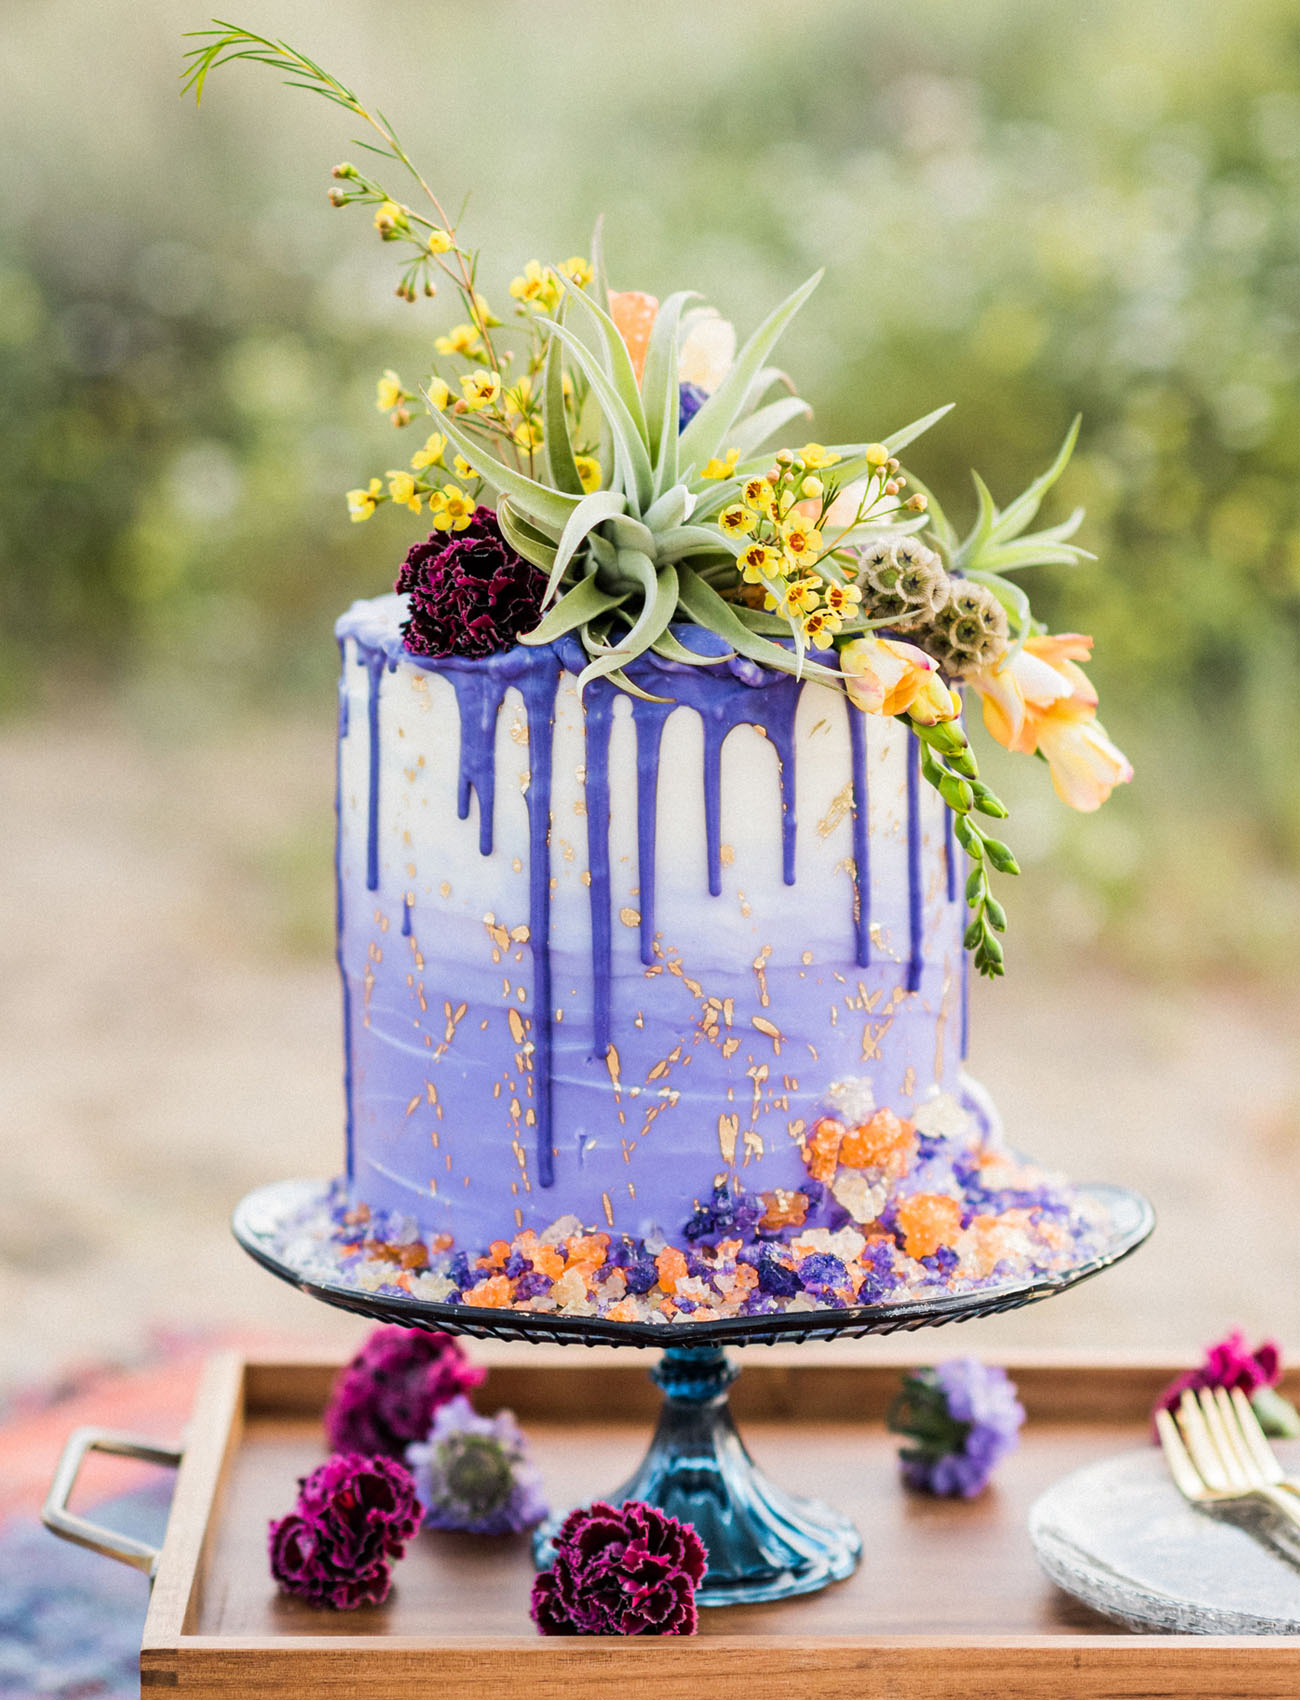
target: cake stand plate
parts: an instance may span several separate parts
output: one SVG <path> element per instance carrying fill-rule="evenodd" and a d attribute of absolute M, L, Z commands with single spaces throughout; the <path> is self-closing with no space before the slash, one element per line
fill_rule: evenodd
<path fill-rule="evenodd" d="M 963 1293 L 928 1295 L 893 1304 L 654 1325 L 433 1302 L 409 1295 L 361 1291 L 323 1273 L 320 1252 L 309 1240 L 295 1246 L 291 1228 L 328 1200 L 324 1182 L 290 1181 L 265 1186 L 244 1199 L 233 1216 L 234 1235 L 247 1252 L 272 1273 L 324 1302 L 390 1324 L 497 1339 L 665 1348 L 652 1376 L 665 1397 L 650 1450 L 632 1478 L 604 1497 L 616 1504 L 638 1498 L 695 1525 L 708 1552 L 708 1570 L 696 1599 L 703 1605 L 749 1604 L 814 1591 L 851 1574 L 861 1553 L 861 1537 L 846 1517 L 817 1501 L 794 1499 L 772 1484 L 756 1466 L 735 1429 L 727 1392 L 738 1371 L 723 1347 L 882 1334 L 973 1319 L 1039 1302 L 1096 1275 L 1139 1247 L 1154 1227 L 1154 1215 L 1146 1199 L 1123 1188 L 1098 1185 L 1078 1189 L 1107 1223 L 1097 1251 L 1071 1268 Z M 538 1530 L 533 1547 L 539 1567 L 548 1564 L 559 1517 Z"/>

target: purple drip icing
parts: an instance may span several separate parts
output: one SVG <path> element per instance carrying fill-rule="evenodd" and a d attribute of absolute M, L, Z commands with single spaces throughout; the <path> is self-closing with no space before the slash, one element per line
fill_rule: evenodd
<path fill-rule="evenodd" d="M 339 692 L 339 719 L 335 805 L 336 827 L 335 844 L 336 942 L 335 958 L 341 979 L 344 1055 L 345 1134 L 345 1172 L 350 1185 L 355 1172 L 354 1148 L 354 1101 L 352 1068 L 351 991 L 343 960 L 344 911 L 341 871 L 343 782 L 342 778 L 343 744 L 349 733 L 349 699 L 341 673 Z M 340 638 L 339 647 L 341 662 L 345 653 L 344 641 Z"/>
<path fill-rule="evenodd" d="M 967 1058 L 969 1049 L 969 1030 L 970 952 L 964 949 L 961 952 L 961 989 L 960 1054 L 963 1061 Z"/>
<path fill-rule="evenodd" d="M 553 649 L 533 652 L 543 658 L 543 665 L 525 668 L 514 681 L 523 696 L 529 733 L 530 779 L 527 795 L 529 822 L 529 924 L 534 968 L 533 1061 L 537 1117 L 537 1178 L 541 1187 L 552 1187 L 555 1180 L 552 1130 L 551 1077 L 553 1003 L 550 949 L 550 857 L 549 850 L 554 704 L 562 667 Z"/>
<path fill-rule="evenodd" d="M 585 699 L 586 733 L 585 799 L 586 803 L 593 965 L 593 1054 L 598 1057 L 607 1056 L 611 1039 L 611 891 L 609 846 L 610 808 L 608 765 L 614 698 L 613 688 L 604 681 L 597 681 L 588 687 Z"/>
<path fill-rule="evenodd" d="M 413 904 L 412 898 L 404 899 L 401 929 L 402 936 L 409 938 L 412 934 L 412 924 L 411 915 Z"/>
<path fill-rule="evenodd" d="M 380 682 L 386 658 L 382 651 L 366 649 L 359 654 L 359 663 L 366 667 L 369 677 L 368 712 L 369 752 L 367 865 L 367 889 L 374 891 L 379 887 L 379 853 L 378 828 L 380 778 L 379 755 L 379 733 Z"/>
<path fill-rule="evenodd" d="M 663 728 L 674 704 L 648 702 L 634 698 L 632 711 L 636 735 L 638 879 L 640 898 L 640 956 L 644 965 L 651 966 L 654 961 L 656 875 L 655 870 L 658 775 Z"/>
<path fill-rule="evenodd" d="M 914 993 L 920 986 L 923 962 L 923 906 L 921 864 L 920 777 L 920 740 L 909 734 L 907 755 L 908 847 L 908 884 L 910 952 L 906 989 Z"/>
<path fill-rule="evenodd" d="M 849 721 L 851 768 L 853 791 L 852 836 L 855 872 L 854 903 L 857 965 L 865 968 L 871 964 L 870 916 L 870 858 L 866 746 L 866 738 L 862 715 L 850 706 Z"/>
<path fill-rule="evenodd" d="M 952 811 L 945 806 L 944 811 L 944 851 L 945 861 L 946 895 L 949 902 L 956 901 L 956 855 Z"/>
<path fill-rule="evenodd" d="M 456 670 L 449 675 L 457 697 L 461 731 L 460 758 L 458 785 L 458 817 L 463 820 L 468 818 L 471 792 L 477 797 L 479 809 L 479 848 L 482 855 L 491 855 L 493 844 L 495 780 L 495 745 L 496 723 L 504 689 L 497 675 Z"/>

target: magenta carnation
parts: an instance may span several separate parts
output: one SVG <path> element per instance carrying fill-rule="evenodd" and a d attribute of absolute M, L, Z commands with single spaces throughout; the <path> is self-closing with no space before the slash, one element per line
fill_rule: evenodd
<path fill-rule="evenodd" d="M 390 1560 L 402 1558 L 406 1544 L 419 1526 L 421 1509 L 410 1472 L 390 1458 L 347 1454 L 334 1456 L 299 1483 L 298 1503 L 289 1515 L 269 1523 L 268 1538 L 271 1574 L 284 1591 L 318 1605 L 347 1609 L 385 1600 L 391 1583 Z"/>
<path fill-rule="evenodd" d="M 409 550 L 394 589 L 410 596 L 409 615 L 402 628 L 405 648 L 412 653 L 434 657 L 455 655 L 481 659 L 513 646 L 520 634 L 538 624 L 546 576 L 514 551 L 504 539 L 493 510 L 479 505 L 465 528 L 453 533 L 436 531 Z"/>
<path fill-rule="evenodd" d="M 534 1580 L 530 1614 L 543 1635 L 588 1635 L 693 1634 L 698 1624 L 695 1591 L 707 1568 L 706 1552 L 694 1528 L 641 1501 L 628 1501 L 619 1509 L 601 1501 L 569 1513 L 556 1536 L 554 1564 Z"/>
<path fill-rule="evenodd" d="M 1175 1410 L 1184 1391 L 1223 1387 L 1227 1392 L 1237 1387 L 1250 1399 L 1261 1389 L 1274 1387 L 1280 1378 L 1281 1368 L 1280 1352 L 1275 1342 L 1266 1341 L 1253 1351 L 1247 1349 L 1243 1332 L 1235 1329 L 1230 1335 L 1208 1348 L 1203 1365 L 1179 1376 L 1164 1389 L 1157 1399 L 1156 1408 Z"/>
<path fill-rule="evenodd" d="M 394 1327 L 376 1329 L 335 1381 L 324 1420 L 331 1450 L 402 1458 L 408 1445 L 427 1440 L 435 1412 L 452 1398 L 469 1393 L 484 1380 L 485 1371 L 468 1360 L 455 1336 Z"/>

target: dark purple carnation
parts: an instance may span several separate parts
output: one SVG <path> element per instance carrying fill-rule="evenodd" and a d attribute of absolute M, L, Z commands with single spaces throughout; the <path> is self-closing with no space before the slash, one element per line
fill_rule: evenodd
<path fill-rule="evenodd" d="M 332 1450 L 402 1458 L 408 1445 L 427 1439 L 436 1409 L 457 1396 L 469 1393 L 483 1381 L 485 1371 L 469 1361 L 454 1336 L 395 1327 L 375 1329 L 335 1383 L 325 1415 L 326 1435 Z"/>
<path fill-rule="evenodd" d="M 533 1587 L 530 1613 L 543 1635 L 587 1635 L 694 1634 L 698 1622 L 694 1593 L 706 1570 L 706 1552 L 694 1528 L 641 1501 L 628 1501 L 619 1509 L 602 1502 L 571 1512 L 556 1535 L 553 1567 L 538 1574 Z"/>
<path fill-rule="evenodd" d="M 546 581 L 545 574 L 517 554 L 504 539 L 493 510 L 478 505 L 464 530 L 432 533 L 427 540 L 410 548 L 394 588 L 410 596 L 409 615 L 402 628 L 405 646 L 411 653 L 435 657 L 455 655 L 481 659 L 511 647 L 520 635 L 538 623 Z"/>
<path fill-rule="evenodd" d="M 413 1479 L 404 1466 L 389 1458 L 347 1454 L 334 1456 L 299 1483 L 300 1493 L 294 1512 L 269 1524 L 268 1535 L 271 1574 L 284 1591 L 315 1604 L 347 1609 L 385 1600 L 391 1583 L 390 1560 L 400 1558 L 419 1525 L 421 1511 Z"/>

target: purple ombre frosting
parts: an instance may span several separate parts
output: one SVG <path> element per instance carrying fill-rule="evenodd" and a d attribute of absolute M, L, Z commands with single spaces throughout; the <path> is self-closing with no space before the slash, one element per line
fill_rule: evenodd
<path fill-rule="evenodd" d="M 600 680 L 578 701 L 576 645 L 520 646 L 482 660 L 410 656 L 401 645 L 402 598 L 358 602 L 338 624 L 343 661 L 339 781 L 339 922 L 348 1051 L 348 1181 L 358 1203 L 408 1213 L 426 1234 L 446 1233 L 470 1253 L 571 1215 L 590 1228 L 677 1240 L 694 1204 L 733 1174 L 751 1194 L 806 1184 L 801 1142 L 836 1080 L 867 1077 L 876 1101 L 905 1115 L 940 1090 L 963 1098 L 986 1127 L 989 1112 L 959 1072 L 965 1032 L 964 909 L 945 808 L 917 778 L 915 741 L 900 724 L 854 712 L 837 693 L 737 662 L 699 668 L 646 656 L 629 670 L 643 689 L 670 702 L 640 701 Z M 707 653 L 717 641 L 689 626 L 677 635 Z"/>

